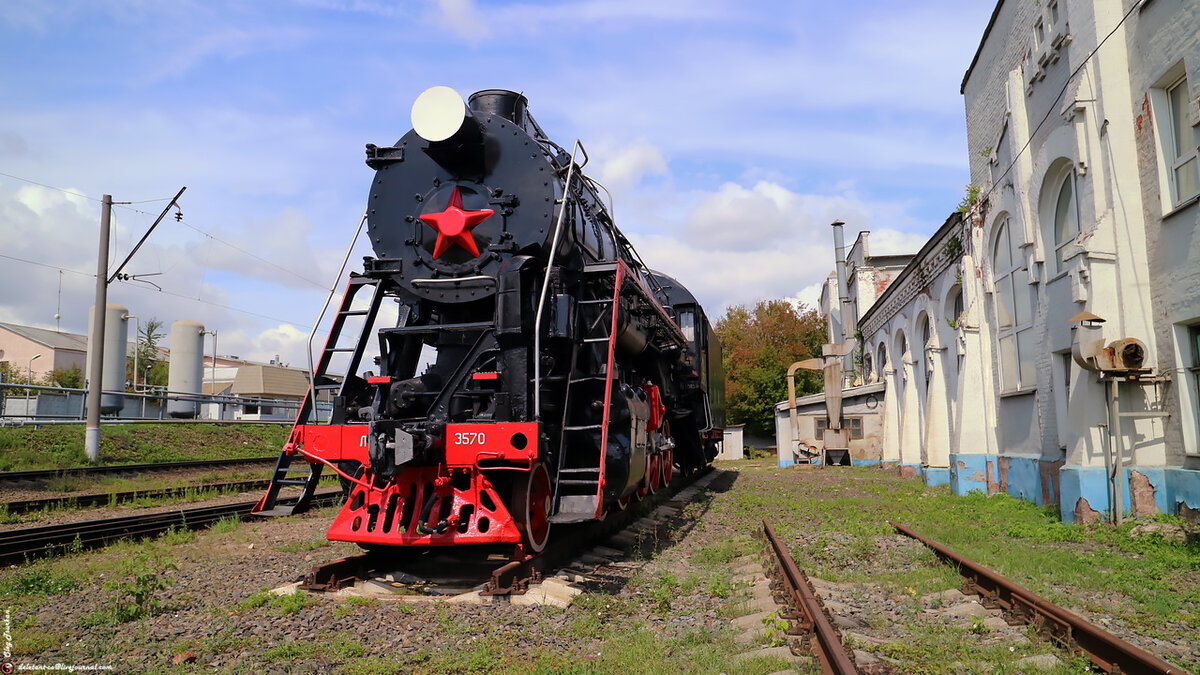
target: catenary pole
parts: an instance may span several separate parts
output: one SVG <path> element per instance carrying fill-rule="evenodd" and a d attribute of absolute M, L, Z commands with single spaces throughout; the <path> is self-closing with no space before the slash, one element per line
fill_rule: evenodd
<path fill-rule="evenodd" d="M 112 202 L 112 195 L 104 194 L 102 200 L 99 247 L 97 266 L 95 298 L 92 321 L 93 330 L 87 344 L 90 360 L 87 387 L 85 450 L 89 462 L 94 463 L 99 459 L 100 421 L 101 392 L 102 388 L 103 348 L 107 299 L 108 273 L 108 258 Z"/>

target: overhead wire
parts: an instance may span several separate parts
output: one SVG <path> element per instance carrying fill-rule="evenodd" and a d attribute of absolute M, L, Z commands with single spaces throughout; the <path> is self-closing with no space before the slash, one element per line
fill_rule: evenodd
<path fill-rule="evenodd" d="M 68 268 L 18 257 L 5 254 L 0 254 L 0 258 L 10 259 L 15 261 L 33 265 L 57 270 L 61 272 L 68 272 L 86 277 L 95 278 L 95 273 L 90 273 L 82 272 Z"/>
<path fill-rule="evenodd" d="M 1012 160 L 1001 174 L 978 199 L 980 203 L 992 194 L 1008 175 L 1024 152 L 1029 149 L 1034 138 L 1043 126 L 1049 119 L 1072 82 L 1076 77 L 1098 52 L 1101 47 L 1119 30 L 1133 13 L 1141 7 L 1142 3 L 1133 3 L 1130 8 L 1112 29 L 1088 54 L 1071 73 L 1056 96 L 1047 107 L 1046 113 L 1028 136 L 1024 144 L 1014 155 Z"/>
<path fill-rule="evenodd" d="M 326 286 L 253 253 L 185 221 L 180 220 L 181 224 L 212 241 L 218 242 L 264 264 L 323 290 L 330 290 Z M 165 294 L 248 315 L 280 322 L 299 328 L 311 329 L 312 326 L 204 299 L 200 294 L 203 284 L 203 278 L 197 296 L 193 297 L 164 289 L 157 291 Z M 102 200 L 71 190 L 0 171 L 0 176 L 45 188 L 98 203 Z M 95 279 L 95 273 L 87 273 L 46 263 L 4 254 L 0 254 L 2 258 L 46 268 L 57 270 Z M 170 197 L 124 202 L 113 206 L 131 212 L 151 216 L 155 215 L 129 205 L 168 201 Z"/>

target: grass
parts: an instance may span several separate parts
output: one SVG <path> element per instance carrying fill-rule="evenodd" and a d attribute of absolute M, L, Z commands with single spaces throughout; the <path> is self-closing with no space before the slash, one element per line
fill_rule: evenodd
<path fill-rule="evenodd" d="M 818 577 L 840 582 L 882 582 L 891 593 L 920 595 L 960 585 L 960 577 L 950 566 L 939 563 L 932 552 L 917 542 L 899 536 L 887 521 L 897 521 L 1057 603 L 1109 614 L 1144 636 L 1184 638 L 1170 631 L 1169 622 L 1200 626 L 1200 545 L 1165 542 L 1160 537 L 1137 538 L 1130 536 L 1134 521 L 1117 528 L 1104 524 L 1091 526 L 1062 524 L 1056 512 L 1003 494 L 989 497 L 978 492 L 957 498 L 946 488 L 931 488 L 916 480 L 903 480 L 874 466 L 820 469 L 809 473 L 778 471 L 765 489 L 751 488 L 750 480 L 766 483 L 768 477 L 743 476 L 733 497 L 733 513 L 746 526 L 768 519 L 788 544 L 801 567 Z M 921 649 L 925 638 L 943 637 L 937 630 L 913 626 L 913 637 L 893 649 Z M 1159 515 L 1156 519 L 1178 523 L 1178 519 Z M 976 659 L 990 658 L 985 652 L 977 652 Z M 949 650 L 948 642 L 932 649 Z"/>
<path fill-rule="evenodd" d="M 24 568 L 17 568 L 11 573 L 4 573 L 0 578 L 0 597 L 9 598 L 18 598 L 32 596 L 50 596 L 72 591 L 81 585 L 81 579 L 54 569 L 47 564 L 38 564 Z"/>
<path fill-rule="evenodd" d="M 899 597 L 902 636 L 888 643 L 859 646 L 902 663 L 902 672 L 1015 672 L 1018 659 L 1052 650 L 1045 642 L 991 644 L 997 633 L 979 621 L 948 625 L 924 619 L 921 596 L 961 585 L 958 575 L 924 547 L 895 533 L 885 521 L 897 519 L 1035 590 L 1044 575 L 1065 581 L 1048 589 L 1099 603 L 1115 600 L 1100 608 L 1147 635 L 1162 634 L 1168 642 L 1194 638 L 1199 567 L 1195 550 L 1184 545 L 1128 537 L 1128 530 L 1064 526 L 1049 512 L 1010 498 L 959 497 L 873 468 L 801 472 L 747 464 L 729 490 L 708 494 L 704 509 L 685 509 L 704 520 L 704 526 L 660 527 L 662 548 L 649 553 L 645 567 L 613 588 L 606 582 L 576 597 L 568 609 L 501 607 L 476 608 L 437 602 L 392 605 L 370 598 L 348 598 L 319 613 L 307 608 L 322 601 L 300 592 L 275 597 L 265 587 L 234 606 L 207 607 L 214 621 L 240 626 L 250 614 L 279 617 L 288 626 L 321 616 L 381 626 L 432 626 L 410 636 L 415 653 L 380 648 L 369 634 L 327 634 L 305 641 L 246 640 L 217 624 L 215 634 L 181 645 L 202 655 L 200 665 L 213 653 L 249 652 L 239 672 L 259 672 L 302 662 L 337 673 L 696 673 L 763 674 L 789 668 L 783 660 L 762 658 L 734 662 L 733 655 L 744 650 L 727 619 L 748 613 L 748 586 L 732 581 L 738 560 L 764 549 L 751 535 L 764 517 L 771 521 L 806 571 L 832 581 L 882 582 L 887 592 Z M 287 542 L 253 540 L 255 524 L 233 521 L 179 544 L 168 538 L 114 545 L 100 555 L 73 556 L 0 573 L 0 598 L 17 608 L 14 620 L 54 595 L 77 592 L 83 598 L 110 579 L 137 580 L 130 563 L 143 551 L 186 560 L 217 542 L 256 542 L 273 555 L 311 551 L 330 545 L 310 531 Z M 83 654 L 95 643 L 97 662 L 119 662 L 121 640 L 96 640 L 97 635 L 151 631 L 155 621 L 67 630 L 72 644 L 62 653 Z M 22 637 L 52 647 L 64 639 L 50 625 L 43 636 Z M 1190 637 L 1170 632 L 1163 615 L 1192 628 Z M 705 532 L 706 543 L 691 546 L 692 539 L 678 542 L 679 532 Z M 1078 663 L 1062 655 L 1059 672 L 1080 672 Z M 896 616 L 882 612 L 863 620 L 895 625 Z M 312 517 L 329 521 L 337 508 L 325 508 Z M 75 646 L 76 632 L 87 633 L 89 648 Z M 698 612 L 711 612 L 712 623 L 695 622 Z M 783 635 L 766 635 L 768 644 L 777 644 Z"/>
<path fill-rule="evenodd" d="M 290 430 L 288 425 L 224 425 L 197 423 L 183 424 L 116 424 L 104 424 L 101 431 L 100 456 L 102 464 L 144 463 L 206 459 L 226 459 L 270 456 L 279 452 Z M 84 448 L 84 433 L 83 424 L 38 427 L 30 426 L 0 428 L 0 471 L 34 470 L 88 466 Z M 65 482 L 59 485 L 68 492 L 71 485 Z"/>
<path fill-rule="evenodd" d="M 381 605 L 381 601 L 377 598 L 373 598 L 357 596 L 351 596 L 343 599 L 335 609 L 334 614 L 335 618 L 340 618 L 354 614 L 361 607 L 377 607 Z"/>
<path fill-rule="evenodd" d="M 304 642 L 287 642 L 265 650 L 262 655 L 263 660 L 275 662 L 313 661 L 317 659 L 336 661 L 346 661 L 364 656 L 369 652 L 366 646 L 344 634 L 340 634 L 333 636 L 320 636 Z"/>

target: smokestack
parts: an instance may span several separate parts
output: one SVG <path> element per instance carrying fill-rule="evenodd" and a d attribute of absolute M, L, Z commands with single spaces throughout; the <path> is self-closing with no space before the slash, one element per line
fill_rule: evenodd
<path fill-rule="evenodd" d="M 835 264 L 839 298 L 838 316 L 842 327 L 842 335 L 840 340 L 836 335 L 837 344 L 845 343 L 848 337 L 854 334 L 849 322 L 856 321 L 856 317 L 847 316 L 847 306 L 850 300 L 845 263 L 845 252 L 843 232 L 844 221 L 835 220 L 832 224 L 834 234 L 835 252 Z"/>

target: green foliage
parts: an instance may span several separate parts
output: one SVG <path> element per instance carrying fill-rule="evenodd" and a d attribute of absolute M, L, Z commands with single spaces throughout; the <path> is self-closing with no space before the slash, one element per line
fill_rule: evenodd
<path fill-rule="evenodd" d="M 271 598 L 268 603 L 273 613 L 279 616 L 294 614 L 316 602 L 312 597 L 303 591 L 297 588 L 292 594 L 278 595 Z"/>
<path fill-rule="evenodd" d="M 299 642 L 287 642 L 268 649 L 263 652 L 263 658 L 268 661 L 280 661 L 284 662 L 307 661 L 322 657 L 336 661 L 344 661 L 366 656 L 369 651 L 366 646 L 346 635 L 340 634 L 331 638 L 325 636 L 311 641 Z"/>
<path fill-rule="evenodd" d="M 48 376 L 49 383 L 61 387 L 71 389 L 82 389 L 84 385 L 84 376 L 81 368 L 78 364 L 74 364 L 67 368 L 57 368 L 50 372 Z"/>
<path fill-rule="evenodd" d="M 774 405 L 787 397 L 786 373 L 791 363 L 821 355 L 821 346 L 826 340 L 826 324 L 816 310 L 803 305 L 797 307 L 784 300 L 759 301 L 752 309 L 742 305 L 732 307 L 717 321 L 715 329 L 722 343 L 722 356 L 726 379 L 727 410 L 730 423 L 744 423 L 748 434 L 760 436 L 772 436 L 774 431 Z M 824 385 L 820 372 L 801 370 L 796 373 L 796 392 L 798 396 L 820 392 Z"/>
<path fill-rule="evenodd" d="M 789 623 L 787 620 L 780 618 L 777 612 L 772 612 L 763 618 L 762 622 L 764 626 L 764 637 L 770 647 L 778 647 L 787 644 L 787 631 L 789 627 Z"/>
<path fill-rule="evenodd" d="M 185 525 L 173 526 L 161 536 L 161 541 L 168 546 L 174 546 L 189 543 L 195 540 L 197 536 L 195 532 L 187 528 L 185 523 Z"/>
<path fill-rule="evenodd" d="M 382 605 L 378 598 L 372 598 L 357 596 L 350 596 L 341 601 L 334 611 L 335 618 L 340 618 L 354 614 L 359 607 L 374 607 Z"/>
<path fill-rule="evenodd" d="M 748 541 L 727 540 L 717 544 L 713 544 L 702 548 L 692 555 L 692 561 L 697 564 L 706 565 L 721 565 L 730 563 L 734 559 L 750 552 L 751 548 Z"/>
<path fill-rule="evenodd" d="M 956 211 L 964 216 L 968 214 L 978 201 L 981 191 L 979 187 L 973 184 L 969 184 L 964 187 L 965 194 Z"/>
<path fill-rule="evenodd" d="M 162 360 L 158 345 L 159 341 L 166 335 L 160 331 L 164 323 L 156 318 L 151 318 L 139 327 L 136 350 L 138 373 L 132 373 L 134 360 L 128 360 L 126 376 L 128 381 L 141 384 L 141 388 L 148 386 L 167 386 L 168 366 L 167 362 Z"/>
<path fill-rule="evenodd" d="M 259 608 L 267 604 L 272 597 L 268 588 L 264 586 L 259 590 L 238 604 L 235 609 L 242 612 Z"/>
<path fill-rule="evenodd" d="M 161 610 L 161 601 L 157 595 L 175 583 L 167 572 L 178 569 L 173 560 L 161 560 L 148 553 L 143 553 L 125 564 L 128 573 L 103 585 L 106 590 L 115 591 L 115 598 L 107 607 L 85 616 L 79 622 L 84 626 L 114 626 L 152 616 Z"/>
<path fill-rule="evenodd" d="M 40 564 L 23 569 L 19 568 L 0 579 L 0 596 L 8 598 L 26 596 L 49 596 L 67 592 L 79 587 L 81 580 L 68 574 L 54 571 L 51 567 L 45 564 Z"/>
<path fill-rule="evenodd" d="M 210 527 L 210 531 L 215 534 L 222 534 L 236 531 L 241 526 L 241 519 L 236 513 L 228 516 L 223 517 Z"/>
<path fill-rule="evenodd" d="M 21 367 L 8 361 L 0 361 L 0 379 L 6 384 L 24 384 L 28 383 L 28 370 L 19 368 Z M 5 387 L 0 391 L 0 395 L 24 396 L 29 394 L 31 391 L 23 388 Z"/>

